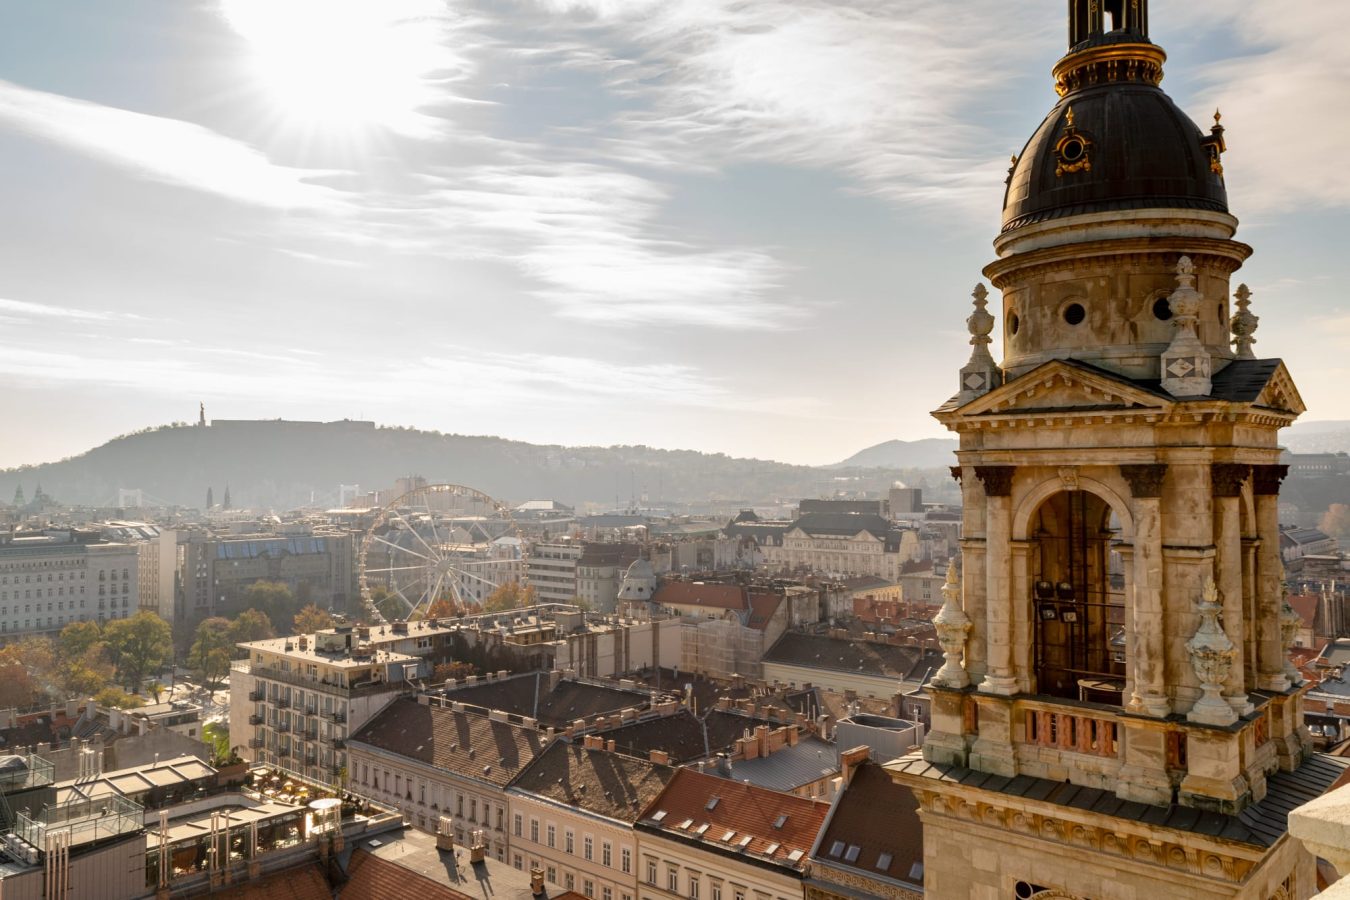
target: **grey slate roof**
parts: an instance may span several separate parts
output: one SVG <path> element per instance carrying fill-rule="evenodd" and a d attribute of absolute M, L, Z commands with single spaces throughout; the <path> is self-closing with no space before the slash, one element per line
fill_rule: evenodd
<path fill-rule="evenodd" d="M 933 765 L 914 753 L 885 765 L 888 770 L 940 781 L 953 782 L 976 788 L 1144 823 L 1157 827 L 1221 838 L 1260 847 L 1270 847 L 1286 833 L 1288 812 L 1326 792 L 1350 765 L 1350 760 L 1316 753 L 1294 772 L 1279 771 L 1267 780 L 1267 795 L 1259 802 L 1248 807 L 1236 816 L 1204 811 L 1177 805 L 1162 807 L 1121 800 L 1111 792 L 1023 775 L 1010 778 L 960 767 Z"/>
<path fill-rule="evenodd" d="M 787 631 L 764 656 L 764 662 L 807 667 L 918 682 L 930 669 L 941 667 L 944 658 L 939 651 L 906 646 L 860 641 Z"/>
<path fill-rule="evenodd" d="M 783 792 L 789 793 L 798 788 L 839 772 L 834 745 L 810 735 L 805 737 L 795 746 L 786 746 L 776 750 L 768 756 L 749 760 L 737 760 L 732 763 L 729 775 L 713 768 L 708 768 L 707 773 Z"/>

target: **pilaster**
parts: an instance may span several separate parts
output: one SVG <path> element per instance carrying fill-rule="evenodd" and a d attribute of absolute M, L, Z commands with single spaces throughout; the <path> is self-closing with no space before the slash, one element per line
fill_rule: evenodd
<path fill-rule="evenodd" d="M 1284 691 L 1289 689 L 1290 683 L 1284 672 L 1284 659 L 1280 627 L 1280 618 L 1284 570 L 1279 544 L 1278 496 L 1281 482 L 1288 472 L 1288 465 L 1262 465 L 1253 467 L 1253 488 L 1256 526 L 1259 543 L 1256 554 L 1255 596 L 1258 685 L 1263 690 Z"/>
<path fill-rule="evenodd" d="M 1251 472 L 1251 466 L 1231 463 L 1217 463 L 1210 468 L 1214 500 L 1215 583 L 1221 595 L 1223 628 L 1233 645 L 1235 654 L 1223 691 L 1224 698 L 1240 716 L 1247 713 L 1253 708 L 1247 697 L 1244 654 L 1247 646 L 1244 623 L 1242 570 L 1243 560 L 1240 510 L 1242 489 Z"/>
<path fill-rule="evenodd" d="M 1012 661 L 1011 532 L 1011 489 L 1015 468 L 1010 466 L 975 466 L 975 472 L 984 486 L 986 498 L 986 537 L 985 558 L 988 673 L 980 688 L 982 692 L 1006 695 L 1014 694 L 1017 688 Z"/>
<path fill-rule="evenodd" d="M 1120 466 L 1121 474 L 1131 487 L 1135 536 L 1133 552 L 1133 579 L 1134 595 L 1132 629 L 1134 633 L 1134 689 L 1129 705 L 1132 711 L 1164 719 L 1171 711 L 1166 686 L 1165 614 L 1163 600 L 1164 585 L 1161 498 L 1167 466 L 1162 464 Z"/>

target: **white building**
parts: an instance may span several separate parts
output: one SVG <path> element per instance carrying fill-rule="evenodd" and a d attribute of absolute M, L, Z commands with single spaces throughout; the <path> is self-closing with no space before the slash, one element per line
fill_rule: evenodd
<path fill-rule="evenodd" d="M 83 621 L 103 622 L 136 614 L 140 605 L 138 558 L 135 546 L 103 542 L 92 534 L 70 531 L 50 531 L 39 535 L 11 537 L 0 542 L 0 641 L 8 641 L 32 634 L 54 634 L 70 622 Z"/>
<path fill-rule="evenodd" d="M 570 603 L 577 595 L 577 566 L 583 552 L 582 542 L 561 542 L 536 543 L 530 550 L 525 563 L 526 583 L 533 588 L 538 600 L 565 603 Z"/>

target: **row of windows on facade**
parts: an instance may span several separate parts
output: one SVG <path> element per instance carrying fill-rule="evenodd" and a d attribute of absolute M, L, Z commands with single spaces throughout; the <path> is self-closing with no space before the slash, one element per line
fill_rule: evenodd
<path fill-rule="evenodd" d="M 12 599 L 40 599 L 44 596 L 42 587 L 34 589 L 23 589 L 21 598 L 19 589 L 14 589 Z M 67 595 L 64 585 L 59 587 L 46 589 L 45 597 L 63 597 Z M 110 592 L 106 587 L 101 585 L 98 592 L 98 596 L 102 597 L 119 594 L 117 586 L 113 585 Z M 11 599 L 9 590 L 0 590 L 0 602 Z M 122 584 L 120 594 L 125 595 L 130 593 L 130 584 Z M 76 586 L 72 585 L 70 589 L 70 596 L 77 596 Z M 77 593 L 82 596 L 85 594 L 85 587 L 81 584 Z"/>
<path fill-rule="evenodd" d="M 665 867 L 666 881 L 666 891 L 680 896 L 683 885 L 685 896 L 692 900 L 703 900 L 704 873 L 693 870 L 682 871 L 676 864 L 667 863 Z M 707 876 L 708 892 L 707 900 L 746 900 L 749 887 Z M 645 883 L 654 887 L 658 887 L 659 867 L 657 860 L 651 857 L 646 857 Z M 762 891 L 755 890 L 756 900 L 769 900 L 770 895 Z"/>
<path fill-rule="evenodd" d="M 47 617 L 45 627 L 41 618 L 23 620 L 22 626 L 17 620 L 12 622 L 0 621 L 0 634 L 6 633 L 10 631 L 21 632 L 37 629 L 58 629 L 75 622 L 87 621 L 89 617 L 85 614 L 78 615 Z M 115 619 L 129 616 L 130 612 L 113 609 L 107 611 L 106 618 Z M 105 616 L 101 611 L 98 618 L 102 620 Z M 5 614 L 0 609 L 0 615 Z"/>
<path fill-rule="evenodd" d="M 597 895 L 594 882 L 589 879 L 582 879 L 582 890 L 587 897 L 599 900 L 614 900 L 614 891 L 611 886 L 605 885 L 601 887 L 601 893 Z M 563 871 L 563 887 L 569 891 L 576 891 L 576 879 L 575 874 L 569 871 Z M 546 869 L 546 878 L 549 883 L 558 884 L 558 872 L 556 866 L 548 865 Z M 521 854 L 515 854 L 514 859 L 514 867 L 518 870 L 523 870 L 524 862 Z M 623 891 L 620 895 L 621 900 L 632 900 L 632 894 Z M 531 859 L 531 868 L 542 868 L 538 860 Z"/>
<path fill-rule="evenodd" d="M 0 573 L 15 572 L 30 572 L 36 569 L 51 569 L 62 570 L 73 569 L 84 570 L 87 565 L 87 560 L 82 558 L 73 560 L 56 560 L 17 562 L 5 564 L 0 564 Z M 122 577 L 128 577 L 129 568 L 123 568 Z M 116 570 L 107 570 L 111 578 L 116 576 Z M 0 575 L 0 581 L 9 576 Z M 100 578 L 105 573 L 100 570 Z M 84 577 L 83 571 L 80 578 Z"/>
<path fill-rule="evenodd" d="M 33 574 L 28 573 L 23 575 L 14 575 L 12 584 L 22 584 L 40 583 L 44 581 L 42 573 Z M 103 582 L 110 580 L 115 581 L 119 580 L 118 572 L 112 571 L 100 571 L 98 581 Z M 45 582 L 61 582 L 67 580 L 63 572 L 47 572 Z M 120 576 L 120 580 L 130 580 L 129 569 L 123 569 Z M 9 576 L 0 576 L 0 586 L 11 584 Z M 86 581 L 86 572 L 78 571 L 79 581 Z M 69 581 L 77 581 L 76 572 L 71 572 Z"/>
<path fill-rule="evenodd" d="M 30 613 L 43 613 L 42 603 L 23 605 L 22 614 L 16 602 L 11 614 L 9 605 L 0 605 L 0 617 Z M 58 600 L 46 604 L 46 613 L 67 611 L 66 601 Z M 117 608 L 119 604 L 116 597 L 108 601 L 100 600 L 97 609 L 102 610 L 109 608 Z M 124 609 L 129 607 L 129 597 L 122 597 L 120 605 Z M 86 609 L 85 599 L 80 598 L 78 609 Z M 76 610 L 76 602 L 73 598 L 69 603 L 69 610 Z M 31 598 L 20 598 L 16 592 L 14 600 Z M 0 602 L 8 599 L 0 594 Z"/>
<path fill-rule="evenodd" d="M 595 861 L 595 844 L 593 836 L 589 834 L 582 834 L 581 855 L 586 861 Z M 545 822 L 545 846 L 551 849 L 558 849 L 558 836 L 557 825 L 552 822 Z M 614 867 L 614 847 L 610 841 L 602 841 L 600 863 L 609 869 Z M 619 870 L 625 874 L 632 874 L 632 850 L 628 847 L 620 847 Z M 563 849 L 566 854 L 576 855 L 576 833 L 572 828 L 566 828 L 563 832 Z M 532 816 L 529 823 L 530 841 L 539 845 L 540 820 Z M 513 834 L 517 837 L 523 837 L 523 815 L 517 812 L 513 817 Z"/>

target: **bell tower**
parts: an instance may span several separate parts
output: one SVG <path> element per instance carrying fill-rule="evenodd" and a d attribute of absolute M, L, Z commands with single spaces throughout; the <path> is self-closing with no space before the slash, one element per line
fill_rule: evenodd
<path fill-rule="evenodd" d="M 1219 120 L 1205 133 L 1160 90 L 1166 53 L 1149 39 L 1148 0 L 1069 0 L 1069 51 L 1052 69 L 1058 100 L 1014 162 L 1006 186 L 1002 229 L 984 274 L 1002 297 L 998 323 L 986 308 L 992 295 L 980 284 L 967 325 L 975 351 L 958 376 L 958 393 L 933 414 L 956 435 L 964 521 L 960 571 L 952 567 L 935 627 L 948 662 L 931 682 L 932 727 L 922 752 L 888 764 L 893 777 L 915 790 L 924 811 L 926 888 L 936 897 L 1307 897 L 1316 889 L 1312 858 L 1286 835 L 1286 810 L 1329 786 L 1345 764 L 1312 754 L 1300 707 L 1305 687 L 1286 657 L 1297 623 L 1284 600 L 1278 517 L 1282 467 L 1277 433 L 1305 411 L 1293 380 L 1280 359 L 1255 359 L 1250 290 L 1229 283 L 1253 249 L 1237 240 L 1221 161 L 1227 146 Z M 1000 333 L 1002 363 L 985 347 Z"/>

